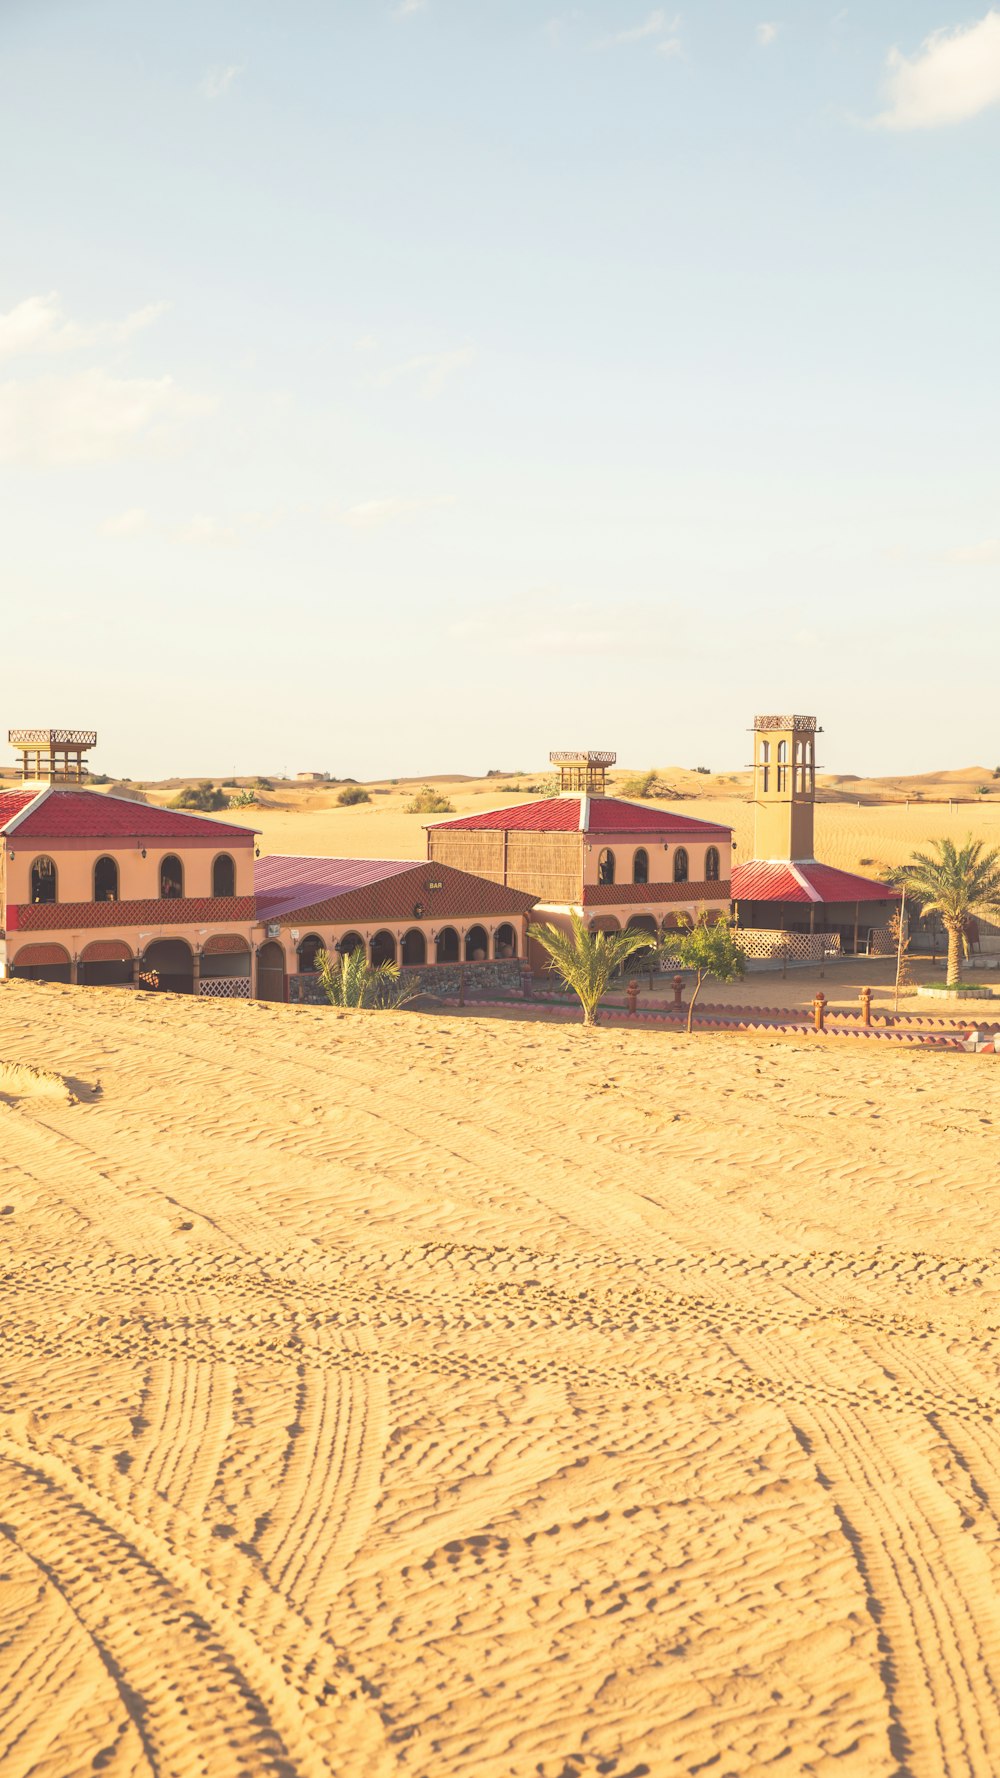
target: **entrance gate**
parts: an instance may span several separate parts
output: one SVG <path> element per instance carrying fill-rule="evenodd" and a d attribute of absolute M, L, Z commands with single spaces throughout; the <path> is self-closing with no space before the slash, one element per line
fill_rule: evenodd
<path fill-rule="evenodd" d="M 260 1000 L 282 1002 L 286 999 L 285 957 L 282 947 L 276 941 L 268 941 L 259 948 L 257 963 L 257 996 Z"/>

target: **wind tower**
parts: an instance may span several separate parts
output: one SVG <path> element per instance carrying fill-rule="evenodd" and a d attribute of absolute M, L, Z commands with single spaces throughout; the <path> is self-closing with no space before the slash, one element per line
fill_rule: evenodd
<path fill-rule="evenodd" d="M 26 785 L 82 785 L 89 775 L 85 755 L 97 744 L 97 733 L 92 731 L 20 728 L 9 730 L 8 741 L 21 756 L 22 781 Z"/>
<path fill-rule="evenodd" d="M 558 769 L 560 794 L 584 795 L 602 797 L 606 794 L 606 773 L 608 768 L 616 763 L 616 752 L 579 750 L 550 752 L 549 762 Z"/>
<path fill-rule="evenodd" d="M 814 860 L 815 735 L 822 732 L 814 716 L 794 715 L 756 715 L 754 721 L 754 858 L 758 860 Z"/>

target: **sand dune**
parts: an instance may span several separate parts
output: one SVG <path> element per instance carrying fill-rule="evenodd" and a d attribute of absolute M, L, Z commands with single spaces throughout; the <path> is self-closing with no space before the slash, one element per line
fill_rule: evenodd
<path fill-rule="evenodd" d="M 992 1775 L 1000 1768 L 1000 1450 L 995 1401 L 1000 1281 L 995 1265 L 997 1065 L 984 1059 L 639 1033 L 190 1001 L 13 984 L 0 988 L 0 1055 L 73 1082 L 73 1096 L 39 1097 L 31 1076 L 9 1076 L 0 1101 L 0 1201 L 7 1330 L 0 1401 L 0 1769 L 6 1778 L 379 1774 L 635 1778 L 644 1773 Z"/>

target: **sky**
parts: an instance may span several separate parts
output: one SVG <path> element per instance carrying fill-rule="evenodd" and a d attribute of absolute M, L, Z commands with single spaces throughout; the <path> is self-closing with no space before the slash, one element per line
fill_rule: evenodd
<path fill-rule="evenodd" d="M 544 769 L 550 748 L 613 747 L 626 765 L 745 766 L 754 712 L 802 711 L 823 722 L 827 768 L 869 774 L 999 763 L 1000 11 L 936 0 L 866 0 L 865 5 L 699 0 L 680 11 L 631 0 L 389 0 L 170 0 L 0 0 L 0 723 L 95 726 L 94 768 L 132 777 L 309 769 L 356 777 Z"/>

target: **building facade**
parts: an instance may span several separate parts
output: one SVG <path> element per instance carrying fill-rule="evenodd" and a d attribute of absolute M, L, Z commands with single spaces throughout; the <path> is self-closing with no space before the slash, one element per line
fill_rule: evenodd
<path fill-rule="evenodd" d="M 733 835 L 728 827 L 606 795 L 604 773 L 613 753 L 553 755 L 563 787 L 556 797 L 434 823 L 427 827 L 428 861 L 469 871 L 536 897 L 535 919 L 568 928 L 573 912 L 586 919 L 592 930 L 612 931 L 636 926 L 659 934 L 707 912 L 729 917 Z M 536 944 L 530 954 L 537 970 L 547 967 L 547 955 Z M 586 791 L 575 788 L 581 781 L 591 785 Z"/>

